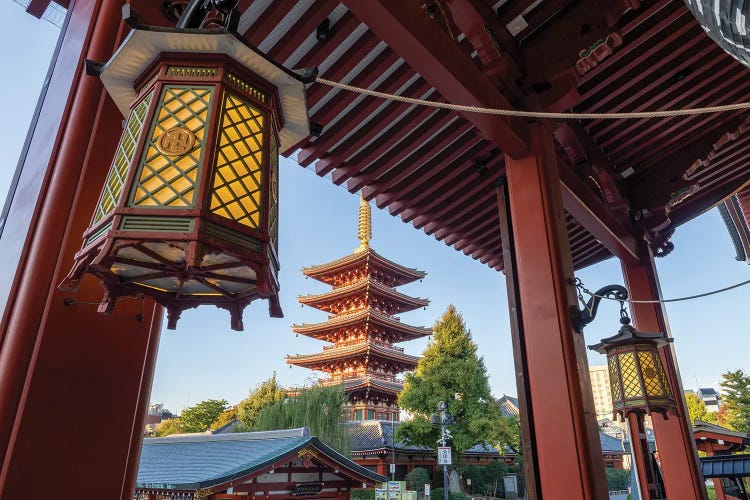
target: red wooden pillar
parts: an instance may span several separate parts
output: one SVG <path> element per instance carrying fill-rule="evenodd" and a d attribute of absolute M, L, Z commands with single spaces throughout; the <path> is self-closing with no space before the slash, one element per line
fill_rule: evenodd
<path fill-rule="evenodd" d="M 657 414 L 651 414 L 665 489 L 667 498 L 677 498 L 686 500 L 707 498 L 692 431 L 689 421 L 680 375 L 675 356 L 674 348 L 671 344 L 661 350 L 661 359 L 675 399 L 679 416 L 670 416 L 668 420 Z M 657 300 L 662 298 L 653 256 L 645 244 L 639 262 L 634 264 L 623 263 L 623 273 L 632 300 Z M 661 303 L 651 304 L 638 303 L 630 305 L 635 327 L 641 331 L 652 332 L 662 331 L 671 336 L 663 307 Z"/>
<path fill-rule="evenodd" d="M 638 482 L 640 493 L 640 499 L 647 500 L 657 498 L 655 476 L 650 457 L 646 433 L 644 427 L 643 416 L 633 413 L 629 413 L 627 421 L 629 428 L 631 445 L 635 462 L 634 466 L 635 470 L 638 475 Z"/>
<path fill-rule="evenodd" d="M 49 79 L 49 87 L 39 109 L 39 116 L 22 162 L 23 167 L 0 242 L 0 276 L 8 280 L 0 289 L 6 302 L 0 331 L 0 500 L 27 499 L 30 486 L 38 498 L 69 496 L 81 488 L 82 473 L 87 487 L 100 498 L 131 500 L 160 330 L 161 312 L 151 301 L 127 300 L 109 317 L 96 313 L 96 304 L 102 293 L 101 285 L 87 278 L 76 295 L 61 293 L 55 288 L 67 272 L 93 212 L 122 129 L 122 118 L 96 78 L 84 75 L 84 58 L 101 61 L 109 58 L 123 32 L 119 2 L 108 0 L 76 0 Z M 65 298 L 77 299 L 78 303 L 66 305 Z"/>
<path fill-rule="evenodd" d="M 506 156 L 509 207 L 512 224 L 517 281 L 526 356 L 527 400 L 533 420 L 529 423 L 533 430 L 538 468 L 539 498 L 601 499 L 607 497 L 604 467 L 589 379 L 584 337 L 572 329 L 570 310 L 576 303 L 574 289 L 567 283 L 574 277 L 561 197 L 561 190 L 552 135 L 538 123 L 531 127 L 531 153 L 526 157 L 516 160 Z"/>

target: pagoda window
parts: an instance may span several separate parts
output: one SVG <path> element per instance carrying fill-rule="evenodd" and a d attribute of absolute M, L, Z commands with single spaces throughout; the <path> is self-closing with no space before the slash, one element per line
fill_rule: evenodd
<path fill-rule="evenodd" d="M 367 419 L 369 420 L 373 420 L 375 417 L 375 410 L 371 409 L 368 409 L 367 412 Z"/>
<path fill-rule="evenodd" d="M 386 420 L 386 413 L 384 412 L 379 412 L 378 415 L 378 419 L 381 420 Z"/>
<path fill-rule="evenodd" d="M 354 415 L 354 420 L 358 420 L 359 421 L 363 420 L 363 410 L 361 409 L 357 409 L 359 410 L 355 410 Z"/>

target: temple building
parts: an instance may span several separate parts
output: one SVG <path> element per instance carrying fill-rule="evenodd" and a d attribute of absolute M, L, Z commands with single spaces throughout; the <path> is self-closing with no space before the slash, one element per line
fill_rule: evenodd
<path fill-rule="evenodd" d="M 405 353 L 404 349 L 393 344 L 431 335 L 430 329 L 403 324 L 396 315 L 425 306 L 430 302 L 426 299 L 413 297 L 397 292 L 396 287 L 422 279 L 427 273 L 402 266 L 376 253 L 369 245 L 372 234 L 370 205 L 362 198 L 359 213 L 358 236 L 361 244 L 353 253 L 337 260 L 303 269 L 304 274 L 333 287 L 331 291 L 298 297 L 301 303 L 329 313 L 328 320 L 321 323 L 294 325 L 293 332 L 331 343 L 319 353 L 288 356 L 287 363 L 328 373 L 328 377 L 321 380 L 322 384 L 343 384 L 349 399 L 344 415 L 351 420 L 399 420 L 397 397 L 402 388 L 402 381 L 397 377 L 401 373 L 415 369 L 419 358 Z"/>

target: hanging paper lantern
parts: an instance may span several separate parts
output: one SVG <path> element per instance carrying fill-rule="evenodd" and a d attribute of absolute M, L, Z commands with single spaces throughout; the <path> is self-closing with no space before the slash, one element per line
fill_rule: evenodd
<path fill-rule="evenodd" d="M 102 82 L 127 120 L 89 228 L 85 231 L 83 248 L 76 254 L 73 268 L 60 287 L 75 291 L 84 272 L 97 276 L 106 290 L 99 312 L 110 312 L 121 295 L 147 294 L 168 309 L 168 328 L 174 328 L 182 310 L 209 303 L 230 310 L 232 329 L 242 330 L 242 309 L 256 298 L 268 298 L 271 316 L 282 317 L 278 296 L 278 154 L 304 139 L 309 133 L 303 84 L 297 76 L 269 60 L 233 34 L 223 30 L 135 29 L 100 72 Z"/>
<path fill-rule="evenodd" d="M 600 343 L 588 348 L 607 355 L 614 414 L 626 419 L 629 413 L 636 413 L 642 415 L 654 412 L 662 414 L 666 417 L 668 412 L 676 413 L 676 405 L 660 358 L 659 349 L 673 340 L 662 333 L 647 333 L 638 331 L 629 324 L 624 324 L 615 336 L 605 339 Z"/>

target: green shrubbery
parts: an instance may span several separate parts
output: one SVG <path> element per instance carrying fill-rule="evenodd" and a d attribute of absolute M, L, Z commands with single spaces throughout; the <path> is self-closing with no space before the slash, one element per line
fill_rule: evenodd
<path fill-rule="evenodd" d="M 352 489 L 351 492 L 351 500 L 375 500 L 375 489 Z"/>
<path fill-rule="evenodd" d="M 608 468 L 606 470 L 606 475 L 609 491 L 627 490 L 630 485 L 630 471 L 628 470 Z"/>

